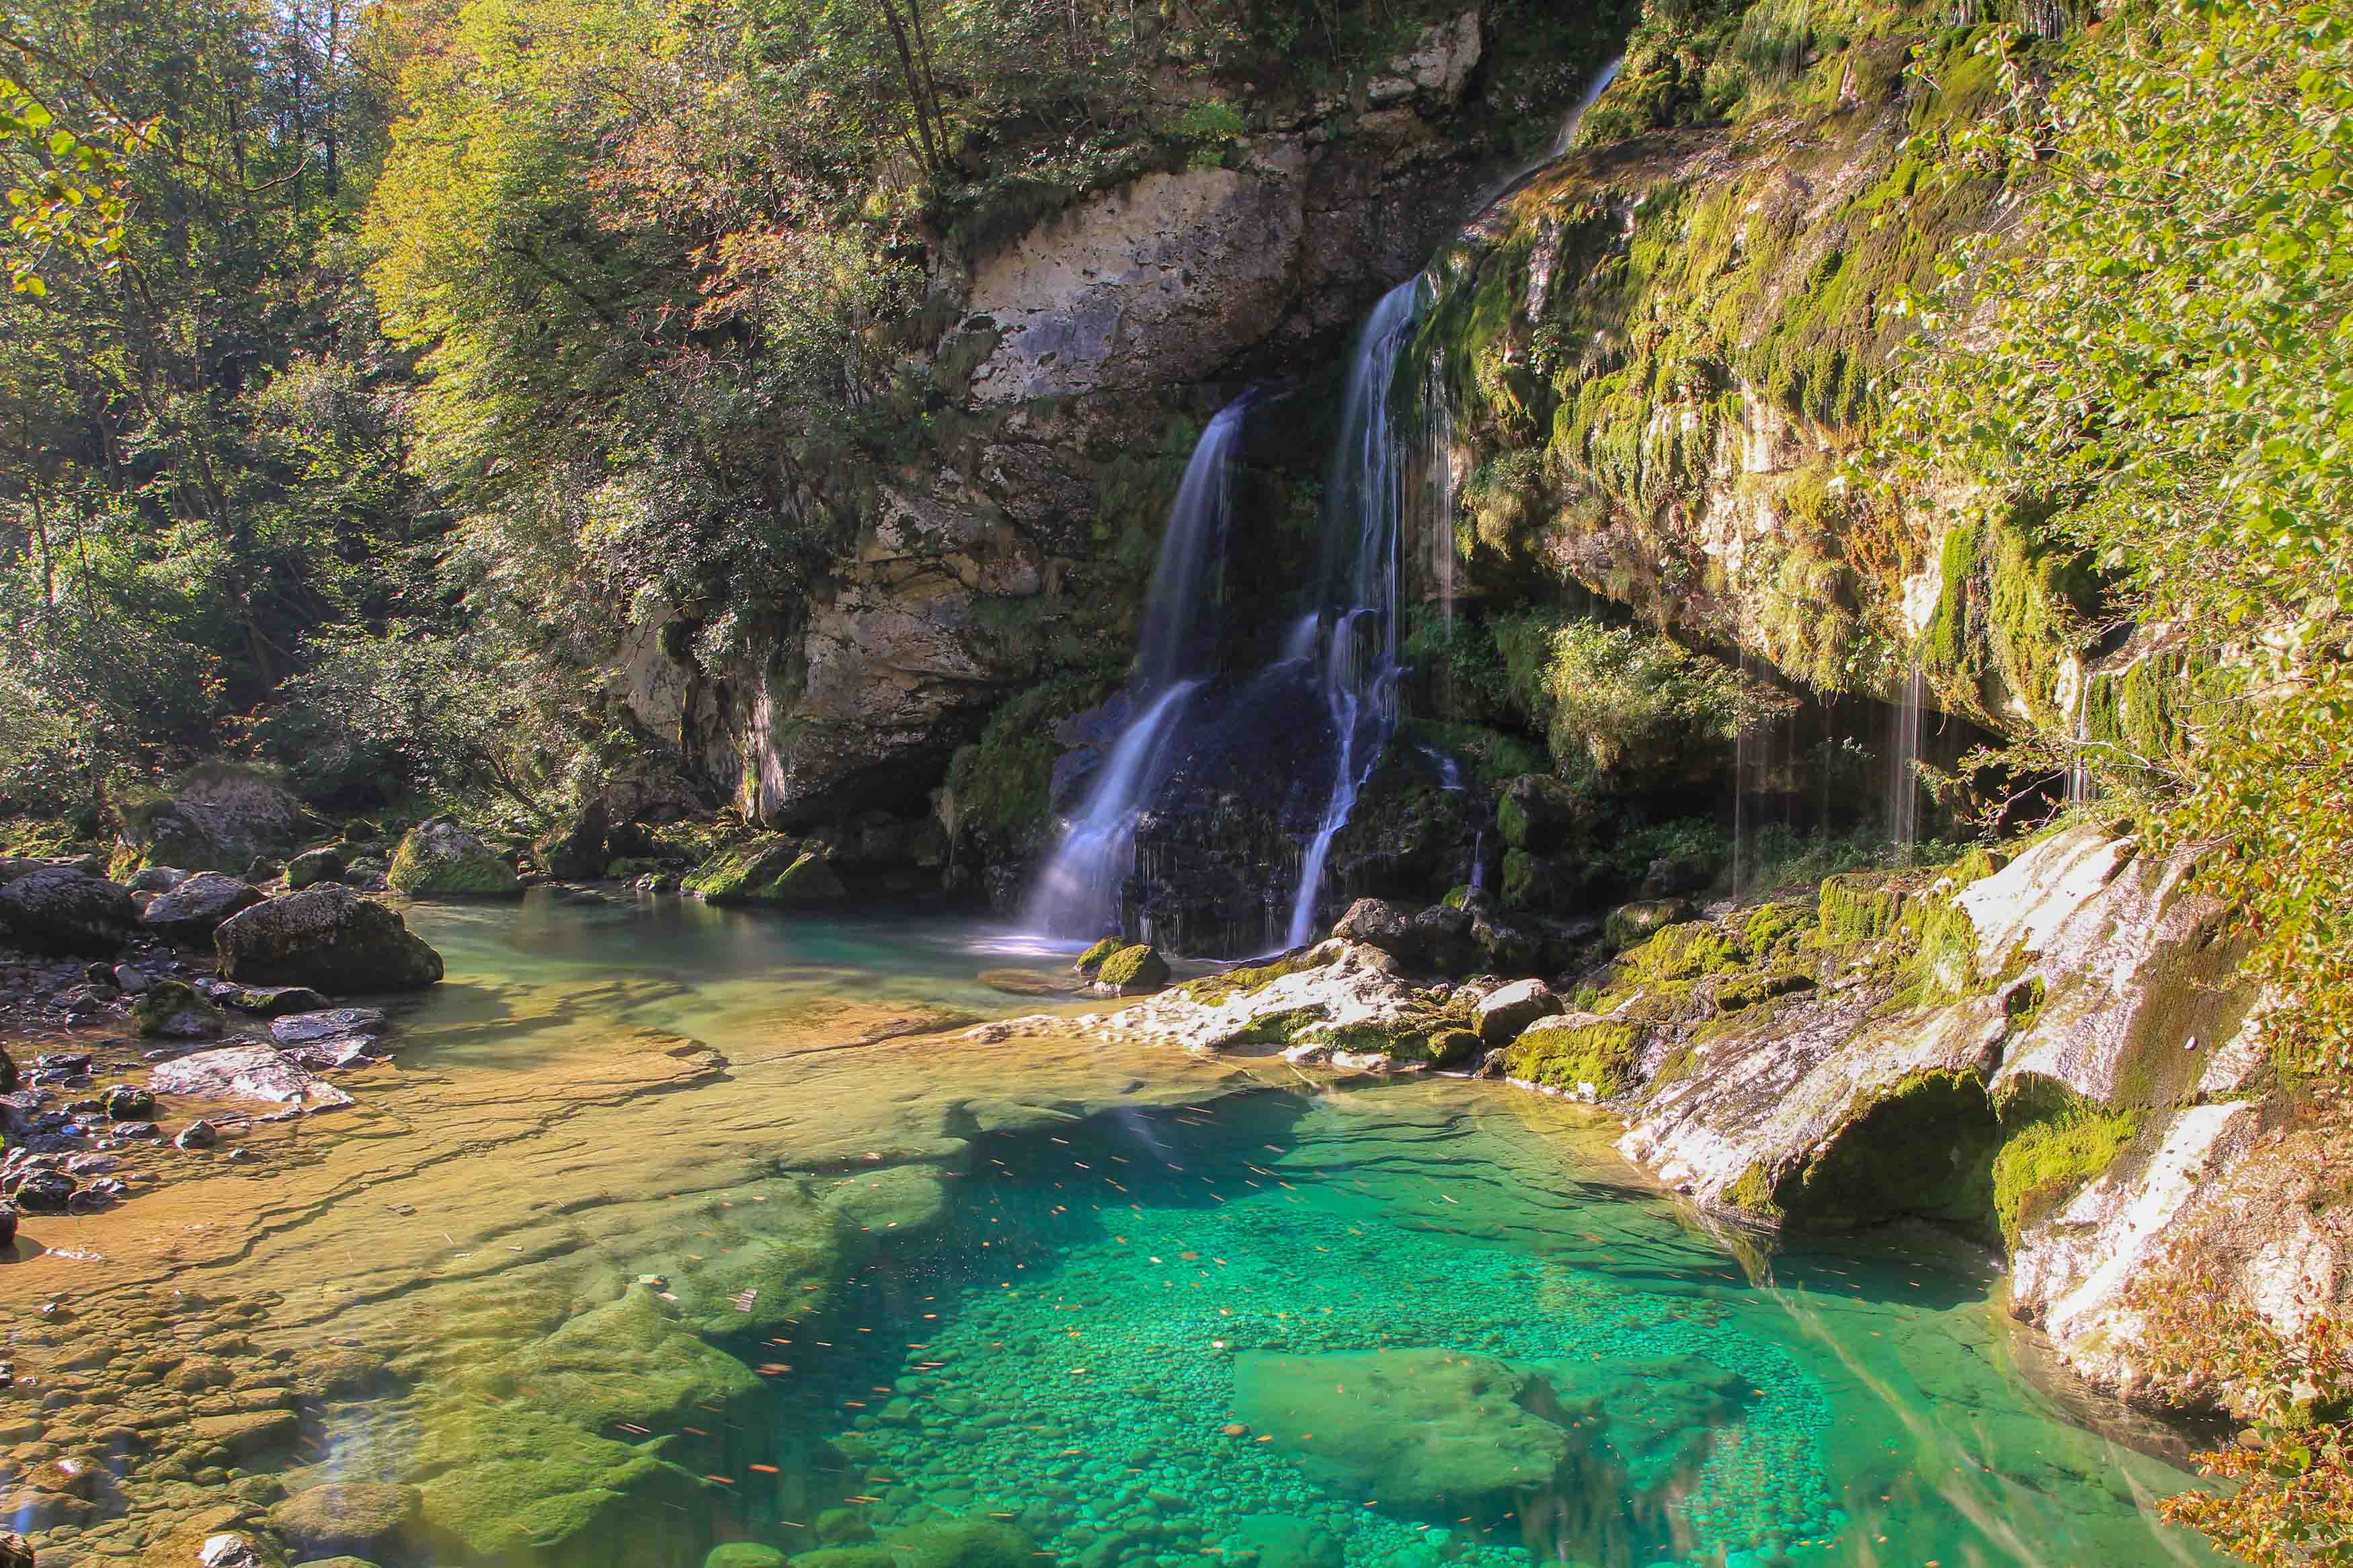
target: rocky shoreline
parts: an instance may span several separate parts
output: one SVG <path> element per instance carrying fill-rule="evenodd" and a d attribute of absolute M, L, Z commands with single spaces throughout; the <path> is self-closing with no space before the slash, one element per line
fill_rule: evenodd
<path fill-rule="evenodd" d="M 2013 859 L 1978 850 L 1951 868 L 1829 878 L 1808 898 L 1702 910 L 1683 900 L 1654 900 L 1613 910 L 1595 961 L 1562 978 L 1505 978 L 1481 960 L 1532 950 L 1478 892 L 1422 910 L 1361 900 L 1321 945 L 1177 985 L 1103 1016 L 993 1025 L 987 1031 L 1056 1027 L 1205 1053 L 1272 1053 L 1301 1068 L 1386 1074 L 1449 1071 L 1495 1076 L 1530 1091 L 1593 1102 L 1622 1120 L 1621 1152 L 1725 1224 L 1754 1232 L 1841 1230 L 1891 1220 L 1928 1219 L 1998 1249 L 2010 1265 L 2010 1311 L 2050 1336 L 2058 1363 L 2098 1391 L 2168 1417 L 2252 1414 L 2244 1391 L 2221 1373 L 2185 1372 L 2155 1343 L 2166 1315 L 2194 1291 L 2206 1310 L 2240 1310 L 2283 1335 L 2327 1306 L 2353 1238 L 2324 1189 L 2339 1150 L 2274 1098 L 2257 997 L 2238 973 L 2239 948 L 2221 906 L 2189 890 L 2191 856 L 2151 857 L 2115 829 L 2079 824 L 2023 847 Z"/>

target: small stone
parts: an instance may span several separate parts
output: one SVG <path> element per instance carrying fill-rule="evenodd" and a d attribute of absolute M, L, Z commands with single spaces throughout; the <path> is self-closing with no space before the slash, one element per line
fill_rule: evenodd
<path fill-rule="evenodd" d="M 219 1141 L 217 1130 L 208 1121 L 200 1119 L 192 1122 L 173 1140 L 174 1146 L 184 1151 L 204 1150 L 216 1146 Z"/>
<path fill-rule="evenodd" d="M 144 1089 L 126 1084 L 111 1087 L 103 1096 L 103 1109 L 107 1116 L 117 1121 L 145 1121 L 153 1120 L 156 1112 L 156 1103 L 153 1093 Z"/>
<path fill-rule="evenodd" d="M 241 1534 L 225 1532 L 207 1537 L 199 1549 L 198 1561 L 203 1568 L 265 1568 L 264 1560 L 250 1540 Z"/>
<path fill-rule="evenodd" d="M 14 1195 L 18 1208 L 28 1212 L 64 1213 L 77 1186 L 71 1178 L 58 1171 L 37 1170 L 27 1173 L 17 1187 Z"/>

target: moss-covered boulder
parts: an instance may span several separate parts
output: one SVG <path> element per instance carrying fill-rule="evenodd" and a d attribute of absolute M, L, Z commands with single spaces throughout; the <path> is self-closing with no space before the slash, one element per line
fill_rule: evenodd
<path fill-rule="evenodd" d="M 722 1405 L 756 1394 L 760 1381 L 747 1366 L 707 1344 L 665 1310 L 650 1287 L 631 1286 L 620 1299 L 575 1316 L 546 1337 L 478 1372 L 472 1384 L 501 1399 L 528 1389 L 528 1399 L 590 1433 L 625 1423 L 662 1430 L 693 1421 L 698 1407 Z"/>
<path fill-rule="evenodd" d="M 1102 962 L 1096 973 L 1097 986 L 1124 994 L 1157 991 L 1167 984 L 1171 975 L 1168 964 L 1155 947 L 1140 944 L 1122 948 Z"/>
<path fill-rule="evenodd" d="M 666 1457 L 677 1439 L 668 1433 L 632 1444 L 588 1432 L 522 1399 L 496 1405 L 469 1400 L 442 1405 L 427 1415 L 420 1455 L 429 1468 L 418 1475 L 427 1536 L 450 1557 L 507 1568 L 693 1568 L 708 1550 L 708 1500 L 701 1479 Z"/>
<path fill-rule="evenodd" d="M 227 1025 L 225 1013 L 185 982 L 174 979 L 153 980 L 135 999 L 131 1015 L 141 1035 L 151 1038 L 206 1039 L 219 1036 Z"/>
<path fill-rule="evenodd" d="M 1504 1052 L 1504 1068 L 1506 1077 L 1556 1089 L 1577 1099 L 1598 1101 L 1614 1099 L 1634 1086 L 1641 1031 L 1636 1024 L 1587 1014 L 1567 1014 L 1539 1018 L 1528 1026 Z"/>
<path fill-rule="evenodd" d="M 786 905 L 830 901 L 846 896 L 847 889 L 831 866 L 824 846 L 777 835 L 765 835 L 715 852 L 681 879 L 681 890 L 715 905 Z"/>
<path fill-rule="evenodd" d="M 1497 826 L 1508 847 L 1539 856 L 1552 854 L 1580 845 L 1594 813 L 1593 803 L 1578 791 L 1546 774 L 1527 774 L 1513 779 L 1503 792 L 1496 812 Z"/>
<path fill-rule="evenodd" d="M 285 850 L 302 833 L 306 812 L 272 771 L 226 762 L 210 762 L 193 769 L 169 797 L 132 803 L 123 807 L 123 853 L 117 855 L 114 869 L 122 876 L 144 866 L 162 865 L 191 870 L 241 871 L 258 857 Z"/>
<path fill-rule="evenodd" d="M 222 923 L 213 936 L 221 975 L 244 984 L 310 986 L 333 994 L 422 989 L 441 980 L 444 963 L 437 951 L 409 931 L 399 913 L 334 884 L 323 884 L 257 904 Z"/>
<path fill-rule="evenodd" d="M 1689 921 L 1694 913 L 1693 906 L 1683 899 L 1636 900 L 1612 909 L 1604 921 L 1604 939 L 1612 946 L 1622 949 L 1638 945 L 1668 925 Z"/>
<path fill-rule="evenodd" d="M 1462 1509 L 1482 1500 L 1546 1489 L 1583 1439 L 1529 1407 L 1544 1403 L 1530 1374 L 1495 1359 L 1441 1349 L 1396 1349 L 1298 1355 L 1244 1351 L 1233 1359 L 1234 1406 L 1237 1418 L 1271 1436 L 1272 1447 L 1328 1484 L 1402 1510 Z"/>
<path fill-rule="evenodd" d="M 1127 944 L 1119 936 L 1106 936 L 1098 940 L 1084 950 L 1072 963 L 1074 973 L 1091 978 L 1095 976 L 1106 961 Z"/>
<path fill-rule="evenodd" d="M 403 837 L 386 874 L 391 886 L 412 898 L 517 898 L 524 889 L 512 866 L 491 850 L 478 836 L 449 817 L 437 817 L 417 825 Z"/>
<path fill-rule="evenodd" d="M 785 1553 L 776 1548 L 757 1542 L 739 1542 L 726 1543 L 714 1548 L 704 1558 L 703 1568 L 787 1568 L 788 1560 Z"/>
<path fill-rule="evenodd" d="M 977 1518 L 933 1521 L 892 1532 L 878 1542 L 897 1568 L 1030 1568 L 1040 1560 L 1036 1543 L 1019 1529 L 999 1521 Z"/>

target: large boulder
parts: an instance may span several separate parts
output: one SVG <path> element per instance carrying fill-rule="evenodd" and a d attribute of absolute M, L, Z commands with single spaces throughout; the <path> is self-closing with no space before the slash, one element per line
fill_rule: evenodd
<path fill-rule="evenodd" d="M 479 837 L 451 818 L 437 817 L 420 824 L 403 837 L 386 875 L 391 886 L 413 898 L 471 897 L 480 898 L 520 898 L 524 888 L 512 867 L 489 848 Z"/>
<path fill-rule="evenodd" d="M 235 916 L 218 928 L 214 938 L 222 975 L 241 984 L 306 985 L 336 994 L 421 989 L 438 982 L 444 973 L 440 954 L 408 931 L 400 914 L 337 885 L 321 885 L 263 902 Z"/>
<path fill-rule="evenodd" d="M 1331 935 L 1349 942 L 1365 944 L 1400 958 L 1414 946 L 1413 911 L 1402 904 L 1377 898 L 1361 898 L 1354 902 L 1332 929 Z"/>
<path fill-rule="evenodd" d="M 543 840 L 538 847 L 539 858 L 550 876 L 567 880 L 588 880 L 602 878 L 612 855 L 610 841 L 613 836 L 607 805 L 600 796 L 588 801 L 570 826 Z"/>
<path fill-rule="evenodd" d="M 1155 991 L 1167 984 L 1170 975 L 1170 967 L 1154 946 L 1141 944 L 1122 948 L 1102 962 L 1096 972 L 1095 982 L 1098 988 L 1126 994 Z"/>
<path fill-rule="evenodd" d="M 311 1110 L 332 1109 L 352 1104 L 350 1097 L 270 1046 L 257 1044 L 228 1045 L 205 1049 L 156 1066 L 150 1079 L 153 1092 L 189 1098 L 263 1101 Z"/>
<path fill-rule="evenodd" d="M 1514 778 L 1505 787 L 1497 808 L 1497 825 L 1508 847 L 1541 856 L 1577 847 L 1593 816 L 1593 804 L 1573 788 L 1544 774 L 1525 774 Z"/>
<path fill-rule="evenodd" d="M 232 876 L 218 872 L 204 872 L 187 879 L 153 899 L 140 916 L 141 921 L 154 933 L 177 943 L 201 944 L 210 940 L 219 926 L 236 914 L 263 901 L 265 896 L 259 889 Z"/>
<path fill-rule="evenodd" d="M 715 853 L 682 879 L 681 889 L 714 905 L 788 904 L 825 901 L 843 897 L 847 890 L 829 863 L 824 847 L 778 835 L 765 835 Z"/>
<path fill-rule="evenodd" d="M 0 890 L 0 927 L 17 945 L 54 954 L 110 953 L 118 952 L 134 930 L 138 915 L 126 889 L 69 867 L 45 866 L 8 881 Z"/>
<path fill-rule="evenodd" d="M 193 773 L 168 801 L 130 812 L 124 857 L 137 866 L 162 865 L 195 870 L 240 871 L 256 858 L 283 849 L 301 834 L 305 814 L 301 804 L 268 773 L 231 763 L 209 763 Z"/>
<path fill-rule="evenodd" d="M 325 846 L 302 852 L 291 858 L 287 864 L 285 875 L 289 888 L 297 890 L 323 881 L 341 880 L 344 875 L 350 859 L 342 846 Z"/>
<path fill-rule="evenodd" d="M 1541 1017 L 1558 1015 L 1564 1011 L 1561 1001 L 1541 979 L 1529 979 L 1508 984 L 1486 994 L 1475 1009 L 1476 1025 L 1482 1042 L 1491 1046 L 1503 1046 L 1519 1037 L 1523 1030 Z"/>

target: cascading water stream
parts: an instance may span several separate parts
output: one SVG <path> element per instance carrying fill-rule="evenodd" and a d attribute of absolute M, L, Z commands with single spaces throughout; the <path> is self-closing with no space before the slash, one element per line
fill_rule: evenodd
<path fill-rule="evenodd" d="M 1922 711 L 1925 700 L 1925 673 L 1916 655 L 1912 662 L 1896 717 L 1889 788 L 1888 824 L 1891 841 L 1899 847 L 1908 847 L 1917 840 L 1919 784 L 1916 763 L 1919 755 Z"/>
<path fill-rule="evenodd" d="M 1213 416 L 1188 460 L 1159 551 L 1147 595 L 1127 721 L 1079 811 L 1063 827 L 1030 896 L 1027 924 L 1049 935 L 1092 938 L 1121 928 L 1121 889 L 1134 865 L 1135 828 L 1165 774 L 1173 742 L 1208 660 L 1209 606 L 1216 598 L 1231 504 L 1231 472 L 1250 398 L 1247 393 Z"/>
<path fill-rule="evenodd" d="M 1565 117 L 1551 144 L 1540 154 L 1482 193 L 1471 210 L 1474 216 L 1519 188 L 1542 169 L 1566 156 L 1584 118 L 1618 75 L 1625 61 L 1622 56 L 1609 60 L 1588 84 L 1588 89 Z"/>
<path fill-rule="evenodd" d="M 1318 619 L 1324 629 L 1322 689 L 1333 729 L 1335 759 L 1333 777 L 1321 819 L 1304 851 L 1285 938 L 1286 947 L 1304 945 L 1312 934 L 1329 849 L 1397 725 L 1398 678 L 1398 569 L 1407 488 L 1406 449 L 1393 416 L 1392 395 L 1400 357 L 1407 352 L 1423 307 L 1424 280 L 1417 276 L 1384 297 L 1360 331 L 1350 367 L 1338 441 L 1328 482 L 1323 605 Z"/>

